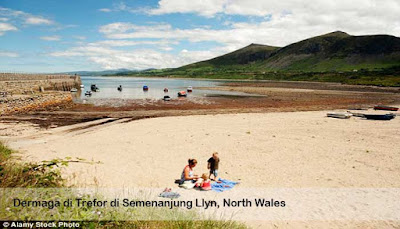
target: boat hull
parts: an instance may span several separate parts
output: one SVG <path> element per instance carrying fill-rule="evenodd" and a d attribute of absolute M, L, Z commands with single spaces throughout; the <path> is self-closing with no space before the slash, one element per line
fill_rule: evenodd
<path fill-rule="evenodd" d="M 400 109 L 396 107 L 382 106 L 376 106 L 375 105 L 374 110 L 382 110 L 393 111 L 397 111 Z"/>
<path fill-rule="evenodd" d="M 382 115 L 370 114 L 364 114 L 364 116 L 366 119 L 373 120 L 390 120 L 395 118 L 395 115 L 391 114 Z"/>
<path fill-rule="evenodd" d="M 329 113 L 328 112 L 327 117 L 341 119 L 348 119 L 352 116 L 351 114 L 343 113 Z"/>

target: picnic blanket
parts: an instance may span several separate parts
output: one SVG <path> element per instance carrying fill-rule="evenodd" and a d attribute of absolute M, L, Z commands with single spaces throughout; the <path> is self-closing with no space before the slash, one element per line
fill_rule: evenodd
<path fill-rule="evenodd" d="M 235 185 L 239 183 L 240 182 L 236 182 L 223 179 L 219 178 L 220 183 L 214 182 L 211 184 L 211 188 L 213 191 L 220 192 L 226 191 L 232 189 Z"/>

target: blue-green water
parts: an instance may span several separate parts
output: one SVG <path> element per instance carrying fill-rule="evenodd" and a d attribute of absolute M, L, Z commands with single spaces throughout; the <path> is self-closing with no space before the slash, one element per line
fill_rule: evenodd
<path fill-rule="evenodd" d="M 224 91 L 198 89 L 201 87 L 217 87 L 225 82 L 222 81 L 200 80 L 180 79 L 147 78 L 125 77 L 111 77 L 89 76 L 81 76 L 82 84 L 86 87 L 79 93 L 77 93 L 78 100 L 109 99 L 160 99 L 167 95 L 168 95 L 172 98 L 177 97 L 177 92 L 185 90 L 191 85 L 193 88 L 193 92 L 188 94 L 188 98 L 205 97 L 213 95 L 249 95 L 244 93 Z M 84 94 L 85 91 L 90 91 L 90 87 L 93 83 L 100 89 L 99 92 L 93 92 L 91 97 L 87 97 Z M 123 89 L 120 93 L 117 89 L 120 84 Z M 143 91 L 143 86 L 148 86 L 149 90 L 147 91 Z M 169 92 L 165 93 L 163 88 L 168 88 Z"/>

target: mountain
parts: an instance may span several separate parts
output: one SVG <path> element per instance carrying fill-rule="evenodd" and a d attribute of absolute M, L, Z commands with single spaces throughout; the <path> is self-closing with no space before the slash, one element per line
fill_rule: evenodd
<path fill-rule="evenodd" d="M 64 72 L 60 74 L 75 74 L 83 76 L 100 76 L 105 75 L 118 74 L 128 72 L 134 72 L 134 71 L 127 69 L 117 69 L 113 70 L 97 71 L 82 71 Z"/>
<path fill-rule="evenodd" d="M 228 54 L 208 60 L 184 66 L 175 70 L 177 71 L 197 71 L 203 69 L 213 70 L 226 69 L 249 69 L 258 71 L 311 72 L 344 71 L 350 71 L 364 69 L 383 69 L 400 65 L 400 38 L 394 36 L 386 35 L 353 36 L 341 31 L 331 33 L 307 39 L 281 48 L 264 45 L 252 44 L 243 48 Z"/>

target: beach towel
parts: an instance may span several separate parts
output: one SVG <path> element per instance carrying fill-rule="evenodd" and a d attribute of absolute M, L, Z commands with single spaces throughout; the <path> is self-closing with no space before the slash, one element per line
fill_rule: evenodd
<path fill-rule="evenodd" d="M 236 182 L 223 179 L 219 178 L 220 183 L 214 182 L 211 185 L 212 190 L 217 192 L 221 192 L 226 191 L 232 189 L 235 185 L 239 183 L 240 182 Z"/>
<path fill-rule="evenodd" d="M 167 191 L 165 191 L 161 193 L 160 192 L 159 197 L 167 198 L 174 199 L 181 197 L 180 196 L 180 194 L 175 192 Z"/>

